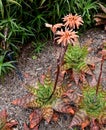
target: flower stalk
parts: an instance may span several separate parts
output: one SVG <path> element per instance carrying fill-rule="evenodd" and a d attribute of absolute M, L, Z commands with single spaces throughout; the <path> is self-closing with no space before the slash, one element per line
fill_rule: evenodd
<path fill-rule="evenodd" d="M 97 83 L 96 88 L 96 98 L 98 94 L 99 87 L 101 80 L 102 72 L 104 60 L 104 56 L 102 56 L 102 58 L 100 68 L 100 72 Z"/>

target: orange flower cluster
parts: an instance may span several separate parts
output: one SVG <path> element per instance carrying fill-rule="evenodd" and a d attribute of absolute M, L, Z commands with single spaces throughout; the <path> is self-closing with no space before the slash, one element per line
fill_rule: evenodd
<path fill-rule="evenodd" d="M 84 24 L 83 23 L 83 21 L 80 15 L 79 17 L 77 14 L 73 16 L 74 15 L 70 14 L 68 15 L 63 18 L 63 22 L 65 22 L 64 26 L 65 24 L 66 27 L 70 26 L 68 27 L 75 29 L 75 27 L 78 29 L 80 25 Z"/>
<path fill-rule="evenodd" d="M 60 23 L 54 25 L 46 23 L 45 22 L 45 26 L 50 28 L 55 35 L 57 35 L 55 39 L 55 41 L 56 39 L 58 44 L 63 44 L 63 46 L 67 46 L 70 42 L 73 46 L 77 40 L 78 42 L 78 36 L 75 31 L 72 30 L 76 28 L 78 29 L 80 25 L 84 24 L 83 23 L 83 21 L 80 15 L 79 17 L 77 14 L 73 16 L 74 15 L 70 14 L 68 15 L 63 18 L 63 22 L 65 22 L 64 24 Z M 57 31 L 58 28 L 60 28 L 62 29 Z M 64 31 L 63 28 L 63 27 L 65 27 Z"/>
<path fill-rule="evenodd" d="M 76 32 L 72 30 L 70 30 L 67 28 L 66 27 L 64 32 L 62 28 L 61 31 L 57 31 L 56 34 L 57 35 L 58 35 L 56 38 L 58 44 L 63 44 L 64 46 L 68 46 L 66 45 L 70 43 L 74 44 L 75 40 L 76 42 L 78 38 L 78 35 L 76 35 Z"/>

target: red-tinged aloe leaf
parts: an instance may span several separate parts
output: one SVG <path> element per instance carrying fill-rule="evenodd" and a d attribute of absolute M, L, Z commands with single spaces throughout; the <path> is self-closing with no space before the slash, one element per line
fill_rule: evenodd
<path fill-rule="evenodd" d="M 56 122 L 57 122 L 59 118 L 59 114 L 55 112 L 54 111 L 52 118 L 53 121 Z"/>
<path fill-rule="evenodd" d="M 86 60 L 86 64 L 91 65 L 91 66 L 95 64 L 94 63 L 100 62 L 102 59 L 95 56 L 96 57 L 87 57 Z"/>
<path fill-rule="evenodd" d="M 45 75 L 41 75 L 40 80 L 40 82 L 43 86 L 44 83 Z"/>
<path fill-rule="evenodd" d="M 81 99 L 82 95 L 77 92 L 73 90 L 68 90 L 65 94 L 64 96 L 66 96 L 70 99 L 70 103 L 72 100 L 74 103 L 78 103 Z M 64 100 L 64 99 L 63 98 L 63 100 Z"/>
<path fill-rule="evenodd" d="M 41 111 L 37 109 L 38 110 L 36 110 L 30 114 L 29 118 L 30 122 L 30 127 L 31 129 L 36 128 L 37 124 L 38 126 L 39 124 L 42 119 L 42 115 Z"/>
<path fill-rule="evenodd" d="M 72 107 L 68 104 L 64 103 L 65 102 L 60 99 L 57 99 L 52 105 L 53 109 L 58 112 L 65 113 L 74 114 L 75 113 Z"/>
<path fill-rule="evenodd" d="M 100 124 L 106 125 L 106 112 L 103 112 L 101 116 L 100 114 L 99 120 Z"/>
<path fill-rule="evenodd" d="M 69 87 L 67 86 L 57 86 L 56 89 L 55 94 L 54 92 L 54 96 L 57 98 L 60 98 L 64 93 L 67 89 Z"/>
<path fill-rule="evenodd" d="M 75 81 L 76 85 L 78 85 L 80 77 L 79 73 L 74 70 L 73 71 L 73 77 Z"/>
<path fill-rule="evenodd" d="M 7 116 L 7 112 L 4 108 L 4 110 L 0 111 L 0 120 L 3 120 L 5 123 L 7 119 L 8 114 Z"/>
<path fill-rule="evenodd" d="M 30 130 L 30 128 L 26 125 L 28 124 L 24 123 L 24 130 Z"/>
<path fill-rule="evenodd" d="M 12 120 L 8 122 L 7 121 L 6 126 L 7 128 L 11 128 L 19 124 L 18 123 L 18 122 L 14 120 Z"/>
<path fill-rule="evenodd" d="M 1 111 L 0 112 L 1 117 L 6 117 L 7 119 L 8 114 L 7 116 L 7 111 L 5 109 Z"/>
<path fill-rule="evenodd" d="M 65 113 L 71 114 L 75 114 L 75 112 L 71 106 L 70 105 L 66 105 L 65 108 L 64 107 L 62 111 Z"/>
<path fill-rule="evenodd" d="M 0 129 L 3 129 L 5 127 L 7 120 L 7 115 L 8 117 L 7 112 L 4 108 L 4 110 L 0 111 Z"/>
<path fill-rule="evenodd" d="M 63 96 L 68 96 L 69 98 L 70 94 L 72 94 L 75 90 L 70 89 L 63 93 Z"/>
<path fill-rule="evenodd" d="M 46 74 L 41 75 L 39 81 L 42 85 L 49 84 L 53 83 L 52 82 L 51 77 L 51 67 L 50 65 L 46 73 Z"/>
<path fill-rule="evenodd" d="M 14 120 L 9 121 L 7 120 L 8 114 L 7 116 L 7 111 L 5 109 L 1 111 L 0 114 L 0 130 L 12 130 L 12 128 L 18 124 L 18 122 Z"/>
<path fill-rule="evenodd" d="M 86 74 L 82 73 L 80 79 L 81 80 L 83 84 L 81 85 L 85 86 L 88 86 L 89 85 L 85 77 L 85 75 Z"/>
<path fill-rule="evenodd" d="M 42 109 L 42 114 L 44 119 L 49 123 L 51 120 L 53 115 L 53 111 L 52 107 L 48 106 L 43 108 Z"/>
<path fill-rule="evenodd" d="M 38 125 L 32 129 L 30 130 L 38 130 L 39 125 Z"/>
<path fill-rule="evenodd" d="M 35 96 L 36 96 L 36 89 L 38 88 L 37 84 L 36 87 L 26 84 L 25 87 L 29 92 Z"/>
<path fill-rule="evenodd" d="M 28 103 L 27 102 L 26 107 L 29 108 L 38 108 L 42 106 L 42 102 L 39 101 L 35 99 L 33 99 Z"/>
<path fill-rule="evenodd" d="M 38 130 L 38 125 L 32 129 L 27 126 L 25 122 L 24 125 L 24 130 Z"/>
<path fill-rule="evenodd" d="M 85 111 L 84 110 L 80 110 L 77 112 L 76 113 L 73 118 L 70 125 L 69 124 L 69 128 L 72 128 L 74 126 L 81 126 L 83 122 L 84 123 L 86 119 L 87 121 L 87 115 Z"/>
<path fill-rule="evenodd" d="M 97 125 L 93 126 L 89 129 L 92 130 L 106 130 L 103 128 L 104 129 L 99 129 L 101 128 Z"/>
<path fill-rule="evenodd" d="M 62 82 L 63 84 L 63 79 L 66 72 L 64 71 L 63 71 L 59 73 L 57 86 L 61 86 Z"/>
<path fill-rule="evenodd" d="M 92 71 L 90 69 L 87 64 L 85 64 L 81 66 L 80 65 L 80 69 L 81 71 L 90 75 L 93 75 Z"/>
<path fill-rule="evenodd" d="M 62 99 L 65 104 L 70 104 L 71 101 L 70 101 L 69 97 L 68 97 L 65 95 L 63 95 Z"/>
<path fill-rule="evenodd" d="M 31 101 L 36 100 L 36 97 L 35 96 L 31 94 L 28 94 L 24 96 L 25 97 L 19 98 L 17 99 L 12 101 L 12 104 L 24 107 L 25 108 L 29 107 L 28 106 L 27 104 L 30 102 L 33 102 Z"/>
<path fill-rule="evenodd" d="M 100 130 L 100 125 L 98 121 L 99 120 L 96 120 L 95 118 L 91 120 L 90 129 L 91 130 Z"/>
<path fill-rule="evenodd" d="M 95 76 L 93 74 L 92 79 L 93 80 L 89 83 L 91 87 L 92 86 L 95 86 L 97 83 Z"/>
<path fill-rule="evenodd" d="M 43 83 L 44 87 L 46 85 L 51 85 L 52 84 L 51 71 L 51 67 L 49 67 L 47 73 L 45 74 L 44 81 L 43 80 L 44 84 Z"/>
<path fill-rule="evenodd" d="M 105 57 L 103 58 L 106 59 L 106 50 L 103 50 L 99 53 L 103 56 L 101 57 Z"/>
<path fill-rule="evenodd" d="M 71 65 L 68 63 L 64 63 L 61 67 L 61 71 L 65 72 L 67 70 L 71 68 Z"/>
<path fill-rule="evenodd" d="M 90 123 L 90 121 L 86 119 L 81 125 L 81 129 L 84 130 L 85 126 L 86 128 Z"/>

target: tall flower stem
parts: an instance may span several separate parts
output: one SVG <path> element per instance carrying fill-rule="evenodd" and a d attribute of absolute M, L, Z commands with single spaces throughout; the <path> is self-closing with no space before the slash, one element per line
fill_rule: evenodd
<path fill-rule="evenodd" d="M 96 88 L 96 98 L 98 94 L 99 87 L 101 80 L 102 72 L 104 60 L 104 56 L 102 56 L 102 58 L 100 68 L 100 72 L 97 83 Z"/>
<path fill-rule="evenodd" d="M 57 61 L 57 72 L 55 82 L 53 88 L 53 90 L 48 100 L 50 100 L 52 97 L 56 89 L 57 83 L 58 83 L 58 79 L 60 71 L 60 63 L 58 58 Z"/>
<path fill-rule="evenodd" d="M 57 60 L 57 72 L 55 81 L 52 93 L 49 98 L 50 100 L 55 92 L 58 81 L 60 72 L 60 66 L 62 65 L 64 56 L 67 49 L 67 46 L 65 46 L 63 50 L 63 47 L 60 48 L 62 48 L 58 59 Z"/>

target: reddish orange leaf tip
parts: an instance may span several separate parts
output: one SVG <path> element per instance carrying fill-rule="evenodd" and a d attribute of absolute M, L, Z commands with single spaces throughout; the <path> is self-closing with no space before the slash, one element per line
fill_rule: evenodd
<path fill-rule="evenodd" d="M 68 109 L 69 114 L 73 114 L 74 116 L 75 112 L 72 108 L 71 108 Z"/>
<path fill-rule="evenodd" d="M 24 130 L 30 130 L 26 124 L 25 122 L 24 125 Z"/>
<path fill-rule="evenodd" d="M 85 120 L 81 125 L 82 130 L 84 130 L 84 128 L 88 126 L 90 123 L 88 120 Z"/>
<path fill-rule="evenodd" d="M 52 119 L 54 122 L 57 122 L 59 118 L 59 114 L 55 113 L 54 112 Z"/>
<path fill-rule="evenodd" d="M 11 103 L 14 105 L 17 105 L 17 100 L 13 100 Z"/>

